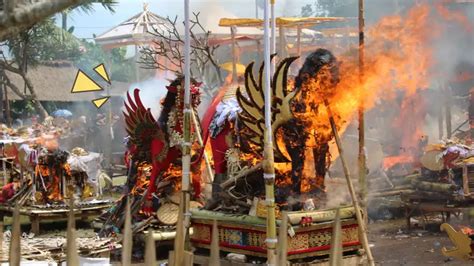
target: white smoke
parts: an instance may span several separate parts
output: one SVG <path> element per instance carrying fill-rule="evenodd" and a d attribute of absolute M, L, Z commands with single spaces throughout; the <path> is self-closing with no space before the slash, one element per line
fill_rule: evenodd
<path fill-rule="evenodd" d="M 140 98 L 146 108 L 150 108 L 153 115 L 157 119 L 161 110 L 161 105 L 160 101 L 164 98 L 167 92 L 166 86 L 169 85 L 169 81 L 165 79 L 152 78 L 144 81 L 132 84 L 129 89 L 128 92 L 132 95 L 135 88 L 138 88 L 140 91 Z"/>

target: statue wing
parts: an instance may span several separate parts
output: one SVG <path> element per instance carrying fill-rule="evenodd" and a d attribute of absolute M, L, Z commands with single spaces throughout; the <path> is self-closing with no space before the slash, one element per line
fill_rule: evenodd
<path fill-rule="evenodd" d="M 129 92 L 127 92 L 127 98 L 124 103 L 126 111 L 124 114 L 126 125 L 126 130 L 130 137 L 131 142 L 136 145 L 140 149 L 149 151 L 151 142 L 153 138 L 164 137 L 160 128 L 152 114 L 150 108 L 145 108 L 140 98 L 139 94 L 140 90 L 136 88 L 133 92 L 133 100 Z"/>
<path fill-rule="evenodd" d="M 239 87 L 236 94 L 238 101 L 242 111 L 239 115 L 240 119 L 245 129 L 244 133 L 249 141 L 260 148 L 260 152 L 263 148 L 265 126 L 264 111 L 264 93 L 265 89 L 264 74 L 264 64 L 261 65 L 258 75 L 258 81 L 254 78 L 253 69 L 254 63 L 250 63 L 245 70 L 245 93 Z M 272 131 L 274 142 L 274 152 L 275 160 L 285 162 L 290 161 L 282 152 L 276 140 L 276 134 L 279 127 L 283 124 L 294 118 L 290 105 L 292 100 L 298 92 L 297 90 L 287 92 L 287 77 L 290 64 L 295 61 L 298 57 L 291 57 L 283 60 L 279 63 L 276 69 L 271 82 L 272 88 Z"/>

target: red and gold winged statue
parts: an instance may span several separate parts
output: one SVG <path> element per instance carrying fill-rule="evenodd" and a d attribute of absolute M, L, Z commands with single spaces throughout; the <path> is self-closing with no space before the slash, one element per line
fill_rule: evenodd
<path fill-rule="evenodd" d="M 157 177 L 161 176 L 179 157 L 181 154 L 180 146 L 183 140 L 183 98 L 184 92 L 182 84 L 184 79 L 181 75 L 167 86 L 168 91 L 162 104 L 162 109 L 159 119 L 155 120 L 150 109 L 145 107 L 140 98 L 140 89 L 135 89 L 133 93 L 133 99 L 128 92 L 125 104 L 126 112 L 124 112 L 127 133 L 129 134 L 131 144 L 128 151 L 132 158 L 132 162 L 145 161 L 152 163 L 152 170 L 150 178 L 150 184 L 145 194 L 145 204 L 142 210 L 146 213 L 152 213 L 151 202 L 153 194 L 156 190 Z M 200 104 L 200 93 L 199 89 L 200 83 L 193 81 L 191 88 L 193 110 Z M 195 196 L 198 196 L 201 192 L 199 180 L 193 180 L 193 187 Z M 192 178 L 200 178 L 197 175 Z"/>

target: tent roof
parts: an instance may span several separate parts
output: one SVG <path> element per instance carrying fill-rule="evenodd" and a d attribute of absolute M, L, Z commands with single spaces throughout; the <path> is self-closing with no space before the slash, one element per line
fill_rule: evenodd
<path fill-rule="evenodd" d="M 76 102 L 81 101 L 90 101 L 96 98 L 106 96 L 106 91 L 79 93 L 71 93 L 71 89 L 73 85 L 78 69 L 69 63 L 57 63 L 54 65 L 40 65 L 28 68 L 28 77 L 34 86 L 37 95 L 37 99 L 41 101 Z M 110 92 L 110 96 L 119 96 L 124 95 L 131 85 L 125 82 L 112 81 Z M 24 82 L 21 76 L 7 71 L 7 76 L 13 84 L 21 90 L 24 88 Z M 21 98 L 10 90 L 8 90 L 8 100 L 21 100 Z M 104 89 L 106 83 L 100 83 Z M 95 81 L 100 79 L 92 77 Z"/>
<path fill-rule="evenodd" d="M 144 4 L 144 8 L 142 12 L 135 15 L 129 19 L 112 28 L 95 38 L 95 41 L 99 44 L 105 46 L 114 46 L 118 44 L 122 45 L 137 44 L 148 42 L 155 37 L 151 33 L 157 30 L 162 32 L 171 27 L 171 26 L 168 20 L 148 10 L 147 4 Z"/>

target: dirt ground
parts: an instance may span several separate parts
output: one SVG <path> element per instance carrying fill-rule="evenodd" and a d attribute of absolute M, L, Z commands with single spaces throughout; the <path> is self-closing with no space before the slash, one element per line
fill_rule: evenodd
<path fill-rule="evenodd" d="M 408 233 L 405 219 L 396 219 L 398 220 L 380 221 L 369 224 L 369 242 L 373 245 L 372 249 L 373 255 L 378 265 L 390 266 L 401 265 L 411 265 L 415 266 L 424 265 L 448 265 L 452 266 L 463 265 L 474 265 L 474 261 L 470 262 L 464 262 L 445 257 L 441 253 L 441 247 L 451 248 L 451 242 L 445 232 L 439 232 L 439 223 L 428 224 L 425 231 L 421 228 L 414 228 Z"/>
<path fill-rule="evenodd" d="M 371 222 L 369 225 L 369 240 L 372 246 L 372 251 L 377 265 L 391 266 L 408 265 L 418 266 L 421 265 L 447 265 L 451 266 L 466 265 L 474 265 L 474 262 L 464 262 L 444 257 L 441 253 L 441 247 L 450 247 L 451 243 L 446 233 L 439 231 L 439 223 L 431 223 L 427 225 L 426 230 L 415 226 L 409 233 L 407 230 L 405 219 L 398 219 L 394 220 Z M 64 222 L 55 223 L 50 226 L 45 226 L 45 231 L 40 235 L 47 235 L 52 236 L 65 235 L 65 231 L 57 229 L 67 226 Z M 88 226 L 88 222 L 79 222 L 77 227 L 81 228 L 78 232 L 81 237 L 93 237 L 94 233 Z"/>

